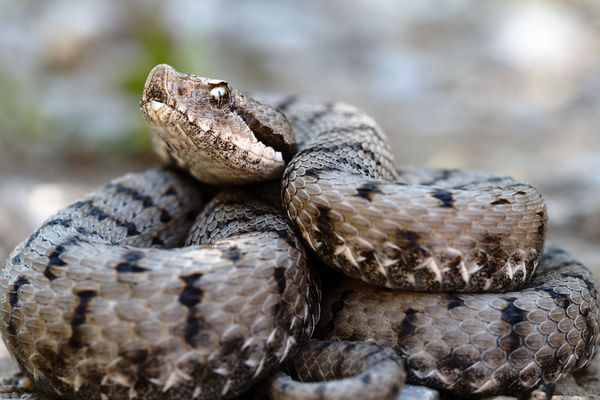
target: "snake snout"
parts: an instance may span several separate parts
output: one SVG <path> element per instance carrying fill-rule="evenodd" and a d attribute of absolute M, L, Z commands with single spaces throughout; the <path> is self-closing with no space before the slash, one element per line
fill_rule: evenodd
<path fill-rule="evenodd" d="M 168 93 L 166 85 L 167 84 L 169 75 L 175 71 L 169 64 L 159 64 L 153 68 L 149 74 L 145 83 L 141 103 L 143 105 L 151 101 L 161 102 L 166 104 L 168 99 Z"/>

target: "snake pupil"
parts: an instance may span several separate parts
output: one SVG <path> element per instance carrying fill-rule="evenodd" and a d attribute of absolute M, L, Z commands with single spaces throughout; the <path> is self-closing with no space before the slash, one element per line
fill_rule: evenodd
<path fill-rule="evenodd" d="M 213 88 L 212 88 L 209 93 L 214 102 L 216 102 L 217 107 L 220 107 L 228 100 L 229 96 L 229 91 L 226 87 L 222 86 L 217 86 Z"/>

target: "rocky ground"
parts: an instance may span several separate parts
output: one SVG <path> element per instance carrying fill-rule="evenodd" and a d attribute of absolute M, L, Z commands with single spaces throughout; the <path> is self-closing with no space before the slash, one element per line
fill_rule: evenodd
<path fill-rule="evenodd" d="M 600 4 L 591 0 L 575 2 L 505 1 L 472 2 L 396 1 L 363 2 L 356 0 L 281 2 L 274 0 L 236 2 L 232 0 L 197 2 L 191 0 L 135 2 L 61 0 L 49 3 L 0 1 L 0 91 L 11 94 L 0 99 L 0 259 L 54 211 L 116 175 L 151 164 L 146 130 L 137 107 L 140 88 L 151 65 L 167 61 L 180 69 L 229 80 L 239 87 L 318 95 L 347 101 L 363 107 L 378 120 L 391 138 L 399 162 L 488 170 L 517 176 L 537 186 L 547 198 L 551 224 L 549 233 L 600 276 L 600 105 Z M 597 380 L 592 373 L 587 381 L 597 394 Z M 572 386 L 568 394 L 580 393 Z"/>

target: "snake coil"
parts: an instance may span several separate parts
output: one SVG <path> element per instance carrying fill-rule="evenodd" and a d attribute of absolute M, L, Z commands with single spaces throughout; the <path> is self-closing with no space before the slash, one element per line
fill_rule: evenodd
<path fill-rule="evenodd" d="M 589 363 L 599 339 L 599 300 L 595 282 L 586 268 L 552 243 L 544 245 L 547 222 L 546 206 L 535 188 L 510 178 L 463 171 L 409 167 L 397 168 L 384 133 L 372 119 L 351 105 L 302 97 L 266 95 L 247 96 L 223 81 L 182 74 L 163 64 L 149 74 L 140 106 L 153 132 L 154 147 L 162 160 L 209 184 L 255 184 L 255 191 L 229 188 L 216 195 L 214 186 L 202 185 L 174 169 L 163 167 L 123 176 L 51 217 L 10 255 L 0 274 L 0 328 L 5 342 L 22 370 L 43 393 L 74 399 L 186 398 L 213 399 L 239 396 L 283 363 L 292 376 L 276 375 L 269 390 L 274 398 L 344 398 L 354 394 L 366 398 L 393 398 L 405 379 L 465 397 L 530 390 L 541 382 L 554 382 Z M 324 263 L 345 274 L 325 273 L 322 300 L 315 268 L 304 245 Z M 257 184 L 281 178 L 281 184 Z"/>

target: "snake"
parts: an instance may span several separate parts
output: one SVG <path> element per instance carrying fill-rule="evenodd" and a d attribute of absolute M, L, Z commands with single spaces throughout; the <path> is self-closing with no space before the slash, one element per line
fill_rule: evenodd
<path fill-rule="evenodd" d="M 321 399 L 348 398 L 395 398 L 405 382 L 435 388 L 456 396 L 475 397 L 531 391 L 540 384 L 555 382 L 590 363 L 600 338 L 600 304 L 596 283 L 587 268 L 551 241 L 545 241 L 548 219 L 545 202 L 536 188 L 512 178 L 462 170 L 397 165 L 384 132 L 370 116 L 346 103 L 309 97 L 261 93 L 245 94 L 226 81 L 181 73 L 163 63 L 150 71 L 139 106 L 151 129 L 154 150 L 165 165 L 121 176 L 50 217 L 11 253 L 0 272 L 0 328 L 4 342 L 22 371 L 42 394 L 69 399 L 234 399 L 261 384 L 271 398 Z"/>

